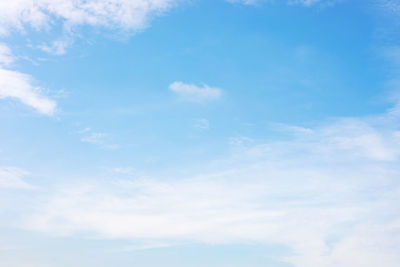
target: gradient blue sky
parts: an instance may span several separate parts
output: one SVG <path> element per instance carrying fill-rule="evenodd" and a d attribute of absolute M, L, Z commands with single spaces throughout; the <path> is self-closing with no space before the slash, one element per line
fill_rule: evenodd
<path fill-rule="evenodd" d="M 0 265 L 7 267 L 133 267 L 337 267 L 399 267 L 400 260 L 400 2 L 395 0 L 45 0 L 0 1 Z"/>

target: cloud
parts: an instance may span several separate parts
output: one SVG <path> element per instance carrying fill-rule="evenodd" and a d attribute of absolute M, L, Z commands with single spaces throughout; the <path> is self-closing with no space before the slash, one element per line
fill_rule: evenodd
<path fill-rule="evenodd" d="M 23 177 L 28 175 L 28 173 L 27 172 L 17 168 L 11 167 L 0 167 L 0 189 L 5 189 L 3 188 L 11 189 L 9 188 L 26 189 L 30 189 L 34 187 L 32 186 L 27 183 L 22 179 Z"/>
<path fill-rule="evenodd" d="M 226 0 L 227 2 L 234 3 L 238 3 L 248 5 L 253 5 L 263 2 L 267 1 L 265 0 Z"/>
<path fill-rule="evenodd" d="M 7 45 L 0 43 L 0 99 L 9 98 L 13 98 L 18 100 L 24 104 L 29 106 L 35 109 L 39 112 L 43 114 L 50 115 L 54 114 L 56 107 L 56 103 L 52 100 L 44 96 L 41 89 L 32 85 L 32 78 L 28 75 L 15 71 L 5 69 L 4 66 L 8 66 L 16 60 L 10 49 Z"/>
<path fill-rule="evenodd" d="M 194 125 L 194 128 L 201 130 L 208 130 L 210 126 L 210 124 L 208 120 L 206 119 L 198 119 Z"/>
<path fill-rule="evenodd" d="M 2 43 L 0 43 L 0 66 L 7 66 L 11 64 L 15 59 L 9 47 L 6 45 Z"/>
<path fill-rule="evenodd" d="M 396 15 L 399 15 L 400 13 L 400 3 L 398 1 L 394 0 L 380 0 L 378 2 L 382 8 L 383 8 L 387 11 L 392 13 Z"/>
<path fill-rule="evenodd" d="M 56 107 L 56 103 L 42 94 L 42 89 L 38 87 L 34 87 L 32 84 L 32 78 L 28 75 L 24 74 L 14 71 L 0 68 L 0 99 L 9 98 L 17 99 L 24 104 L 31 107 L 35 109 L 39 112 L 46 115 L 53 115 L 55 111 Z"/>
<path fill-rule="evenodd" d="M 147 26 L 150 19 L 155 16 L 161 15 L 182 0 L 14 0 L 12 1 L 0 1 L 0 36 L 6 36 L 14 32 L 25 32 L 29 29 L 40 30 L 48 30 L 58 24 L 62 25 L 63 30 L 61 39 L 53 41 L 50 45 L 44 44 L 36 47 L 46 52 L 56 55 L 66 54 L 66 48 L 72 43 L 75 29 L 80 26 L 102 27 L 123 32 L 128 34 L 142 30 Z M 57 104 L 40 93 L 41 89 L 31 85 L 31 76 L 14 71 L 0 68 L 0 98 L 14 98 L 46 115 L 53 115 Z M 6 66 L 14 61 L 11 51 L 6 45 L 0 43 L 0 66 Z"/>
<path fill-rule="evenodd" d="M 191 102 L 196 102 L 201 103 L 216 100 L 220 98 L 222 94 L 222 90 L 218 88 L 213 87 L 209 87 L 209 86 L 205 84 L 201 87 L 191 84 L 186 84 L 182 82 L 177 81 L 170 84 L 169 89 L 173 92 L 180 96 L 183 100 Z"/>
<path fill-rule="evenodd" d="M 330 6 L 342 0 L 286 0 L 287 4 L 292 5 L 300 5 L 308 7 L 311 6 L 318 4 L 326 6 Z M 275 1 L 271 0 L 225 0 L 231 3 L 238 3 L 248 5 L 255 5 L 260 4 L 266 2 L 272 3 Z"/>
<path fill-rule="evenodd" d="M 84 135 L 81 139 L 81 142 L 88 143 L 94 145 L 96 145 L 104 149 L 111 150 L 118 149 L 119 147 L 118 145 L 109 143 L 109 136 L 107 133 L 95 132 L 92 131 L 91 128 L 88 127 L 78 132 L 79 134 Z"/>
<path fill-rule="evenodd" d="M 288 3 L 290 4 L 294 4 L 306 6 L 310 6 L 316 4 L 316 3 L 327 2 L 333 2 L 329 0 L 289 0 Z"/>
<path fill-rule="evenodd" d="M 39 50 L 40 48 L 41 50 L 54 55 L 63 55 L 67 53 L 66 48 L 73 42 L 70 40 L 55 40 L 57 41 L 53 41 L 51 45 L 42 45 L 38 46 Z"/>
<path fill-rule="evenodd" d="M 75 27 L 81 25 L 100 26 L 127 31 L 137 31 L 146 27 L 150 18 L 156 15 L 160 15 L 174 6 L 180 0 L 15 0 L 11 1 L 0 1 L 0 34 L 4 35 L 8 34 L 13 30 L 23 31 L 27 25 L 34 29 L 38 30 L 50 27 L 54 22 L 58 20 L 62 22 L 66 30 L 69 31 Z"/>
<path fill-rule="evenodd" d="M 91 133 L 91 134 L 85 137 L 81 138 L 82 143 L 83 142 L 87 142 L 88 143 L 100 145 L 104 144 L 104 140 L 107 136 L 107 134 L 103 133 Z"/>
<path fill-rule="evenodd" d="M 381 115 L 358 118 L 336 118 L 305 129 L 299 126 L 287 127 L 288 134 L 293 136 L 289 139 L 261 142 L 243 137 L 232 143 L 232 154 L 228 157 L 216 159 L 200 173 L 195 172 L 188 176 L 168 180 L 163 177 L 102 180 L 94 178 L 67 185 L 59 185 L 59 189 L 48 192 L 44 199 L 21 223 L 23 228 L 57 235 L 78 235 L 87 237 L 143 240 L 144 247 L 149 242 L 164 244 L 175 244 L 191 242 L 200 242 L 208 244 L 243 243 L 274 243 L 290 247 L 294 253 L 279 258 L 298 267 L 321 266 L 374 267 L 382 264 L 389 267 L 397 267 L 400 260 L 398 249 L 400 245 L 400 215 L 397 207 L 400 200 L 400 142 L 399 116 L 390 111 Z"/>

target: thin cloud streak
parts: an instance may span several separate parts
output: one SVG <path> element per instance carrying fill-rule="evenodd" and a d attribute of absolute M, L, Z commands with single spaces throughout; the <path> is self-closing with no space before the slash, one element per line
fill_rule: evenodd
<path fill-rule="evenodd" d="M 30 189 L 34 188 L 34 187 L 23 180 L 23 177 L 27 176 L 29 173 L 25 171 L 18 168 L 12 167 L 0 167 L 0 189 Z"/>
<path fill-rule="evenodd" d="M 32 78 L 28 75 L 15 71 L 3 69 L 0 66 L 0 100 L 6 98 L 10 98 L 19 100 L 22 103 L 33 108 L 40 113 L 51 116 L 55 113 L 56 109 L 56 102 L 47 97 L 42 94 L 42 89 L 38 87 L 32 86 Z"/>

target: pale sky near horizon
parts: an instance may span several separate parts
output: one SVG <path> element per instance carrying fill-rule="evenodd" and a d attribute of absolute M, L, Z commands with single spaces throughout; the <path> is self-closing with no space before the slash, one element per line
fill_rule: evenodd
<path fill-rule="evenodd" d="M 400 1 L 393 0 L 5 0 L 0 0 L 0 267 L 286 267 L 399 267 L 400 261 Z"/>

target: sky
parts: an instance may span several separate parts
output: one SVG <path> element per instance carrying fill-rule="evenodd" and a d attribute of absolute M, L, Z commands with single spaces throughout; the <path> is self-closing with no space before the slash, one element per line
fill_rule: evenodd
<path fill-rule="evenodd" d="M 400 261 L 400 2 L 396 0 L 0 0 L 0 265 L 8 267 L 314 267 L 399 267 Z"/>

